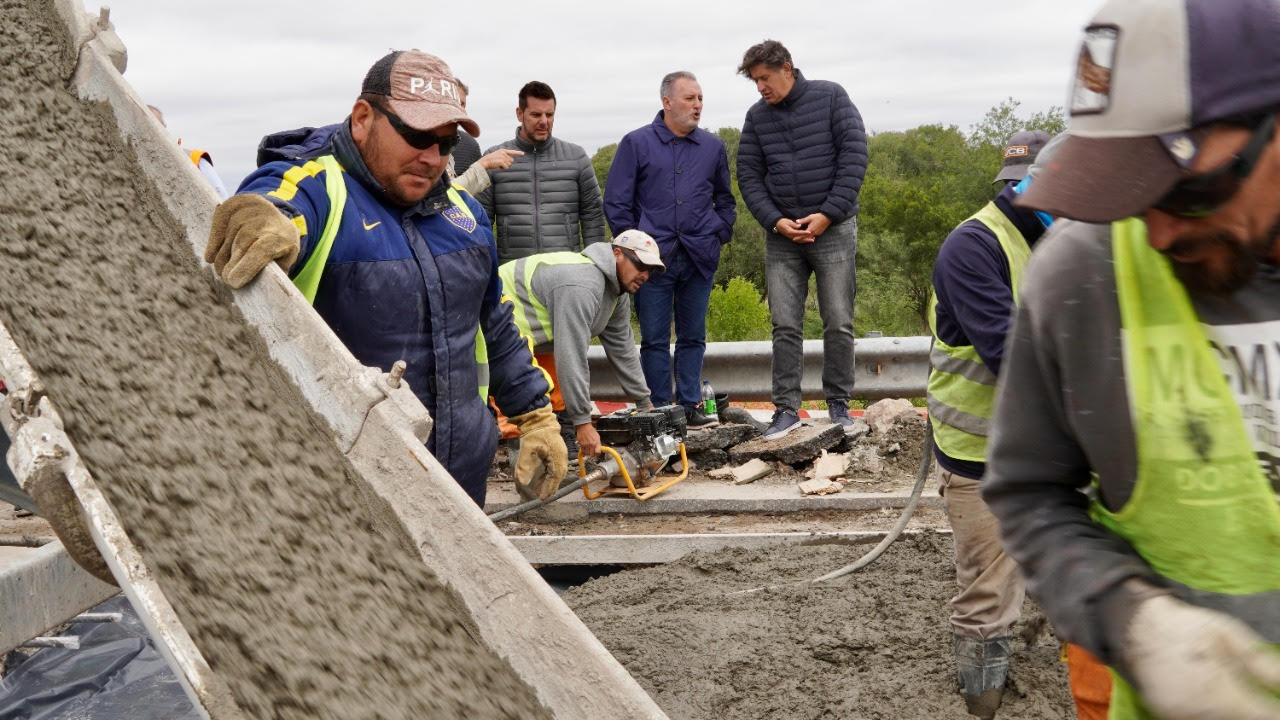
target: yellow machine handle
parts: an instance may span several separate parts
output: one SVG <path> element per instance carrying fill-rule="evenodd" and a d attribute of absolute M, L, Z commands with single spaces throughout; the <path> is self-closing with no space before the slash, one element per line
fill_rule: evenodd
<path fill-rule="evenodd" d="M 653 497 L 687 478 L 689 470 L 685 445 L 682 441 L 679 446 L 682 470 L 679 475 L 658 486 L 637 489 L 634 484 L 619 452 L 614 448 L 607 446 L 602 446 L 601 450 L 612 455 L 626 484 L 627 491 L 632 498 L 643 501 Z M 592 493 L 586 484 L 582 489 L 585 497 L 590 500 L 596 499 L 607 493 L 607 489 Z M 586 477 L 586 473 L 581 449 L 579 449 L 579 477 Z"/>

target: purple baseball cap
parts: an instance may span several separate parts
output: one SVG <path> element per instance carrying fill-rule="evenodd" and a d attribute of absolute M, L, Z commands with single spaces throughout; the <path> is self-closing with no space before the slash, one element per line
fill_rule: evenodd
<path fill-rule="evenodd" d="M 1016 204 L 1059 216 L 1093 222 L 1109 222 L 1142 213 L 1165 195 L 1191 166 L 1199 149 L 1200 134 L 1192 131 L 1218 120 L 1259 113 L 1280 106 L 1280 3 L 1276 0 L 1109 0 L 1086 26 L 1068 101 L 1070 136 Z"/>

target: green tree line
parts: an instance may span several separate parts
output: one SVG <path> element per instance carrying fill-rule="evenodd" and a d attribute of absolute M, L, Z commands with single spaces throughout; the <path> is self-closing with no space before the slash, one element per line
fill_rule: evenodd
<path fill-rule="evenodd" d="M 860 195 L 855 331 L 860 335 L 876 330 L 893 337 L 929 334 L 925 317 L 931 284 L 932 267 L 940 245 L 952 229 L 993 197 L 1000 188 L 990 182 L 1001 166 L 1004 142 L 1015 132 L 1025 129 L 1040 129 L 1054 135 L 1066 129 L 1061 106 L 1021 118 L 1017 99 L 1009 98 L 993 107 L 966 133 L 954 125 L 925 125 L 904 131 L 874 133 L 868 139 L 870 161 Z M 723 247 L 708 316 L 708 341 L 763 340 L 771 337 L 764 278 L 764 230 L 749 213 L 737 186 L 736 161 L 740 129 L 724 127 L 716 132 L 727 148 L 738 215 L 731 242 Z M 602 189 L 618 146 L 613 144 L 599 148 L 591 160 Z M 821 337 L 821 323 L 811 291 L 805 319 L 805 338 Z"/>

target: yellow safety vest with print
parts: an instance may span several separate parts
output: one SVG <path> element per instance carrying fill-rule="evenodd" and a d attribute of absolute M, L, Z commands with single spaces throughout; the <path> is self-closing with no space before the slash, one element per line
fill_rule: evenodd
<path fill-rule="evenodd" d="M 342 167 L 334 155 L 324 155 L 301 166 L 302 171 L 317 177 L 323 172 L 326 192 L 330 206 L 322 233 L 303 267 L 294 275 L 293 282 L 309 303 L 313 303 L 339 228 L 347 200 L 347 191 Z M 488 399 L 489 374 L 486 343 L 481 328 L 477 327 L 475 350 L 480 397 Z M 456 187 L 450 187 L 446 192 L 449 202 L 474 221 L 474 217 Z"/>
<path fill-rule="evenodd" d="M 937 290 L 931 293 L 928 317 L 934 340 L 930 355 L 931 371 L 927 388 L 928 410 L 936 446 L 949 457 L 970 462 L 985 462 L 988 431 L 993 412 L 996 378 L 972 345 L 950 346 L 937 338 Z M 1013 296 L 1016 301 L 1022 275 L 1031 254 L 1030 246 L 1012 222 L 992 201 L 965 221 L 976 220 L 991 230 L 1008 260 Z"/>
<path fill-rule="evenodd" d="M 549 265 L 580 264 L 593 264 L 592 260 L 577 252 L 562 251 L 529 256 L 505 263 L 499 267 L 499 275 L 503 284 L 504 294 L 514 298 L 514 319 L 521 335 L 529 340 L 536 346 L 551 342 L 553 338 L 553 329 L 548 308 L 532 291 L 532 282 L 535 272 L 541 267 Z"/>
<path fill-rule="evenodd" d="M 1143 221 L 1133 218 L 1112 224 L 1115 272 L 1122 326 L 1126 383 L 1131 404 L 1138 463 L 1136 482 L 1130 500 L 1116 513 L 1094 501 L 1093 519 L 1128 541 L 1153 569 L 1167 580 L 1178 598 L 1243 619 L 1274 639 L 1280 624 L 1280 502 L 1261 469 L 1236 400 L 1183 285 L 1177 281 L 1167 259 L 1149 246 Z M 1144 720 L 1153 717 L 1132 687 L 1113 672 L 1114 683 L 1110 716 L 1113 720 Z"/>

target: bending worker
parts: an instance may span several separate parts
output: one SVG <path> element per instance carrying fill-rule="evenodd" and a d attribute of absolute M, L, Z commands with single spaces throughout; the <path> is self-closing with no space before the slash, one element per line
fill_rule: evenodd
<path fill-rule="evenodd" d="M 943 242 L 934 268 L 929 320 L 934 339 L 928 388 L 929 417 L 933 427 L 936 460 L 935 475 L 953 533 L 958 594 L 951 599 L 951 622 L 960 691 L 971 714 L 990 720 L 999 706 L 1009 665 L 1011 627 L 1019 617 L 1025 591 L 1015 562 L 1001 549 L 997 523 L 978 493 L 985 466 L 988 426 L 1007 332 L 1012 319 L 1022 273 L 1035 245 L 1053 219 L 1031 210 L 1014 207 L 1013 202 L 1031 183 L 1060 140 L 1035 148 L 1034 167 L 1024 162 L 1031 152 L 1028 146 L 1017 144 L 1031 133 L 1015 133 L 1010 145 L 1027 151 L 1007 159 L 996 180 L 1009 182 L 992 201 L 954 229 Z"/>
<path fill-rule="evenodd" d="M 592 243 L 582 251 L 537 254 L 503 264 L 499 269 L 506 296 L 515 301 L 515 321 L 522 334 L 534 345 L 543 366 L 551 372 L 563 398 L 564 413 L 574 428 L 577 445 L 586 457 L 600 453 L 600 438 L 591 421 L 590 378 L 586 354 L 592 338 L 598 336 L 624 392 L 640 408 L 652 407 L 630 323 L 630 298 L 653 274 L 665 270 L 656 241 L 640 230 L 628 230 L 615 237 L 611 243 Z M 541 353 L 552 352 L 551 359 Z"/>
<path fill-rule="evenodd" d="M 1086 26 L 1069 112 L 1069 136 L 1017 204 L 1080 222 L 1058 220 L 1025 269 L 1017 314 L 1002 368 L 982 493 L 1000 525 L 1005 547 L 1023 569 L 1028 588 L 1061 636 L 1102 659 L 1113 671 L 1110 719 L 1280 719 L 1280 426 L 1280 399 L 1272 382 L 1280 339 L 1280 144 L 1275 127 L 1280 101 L 1280 4 L 1274 0 L 1110 0 Z"/>
<path fill-rule="evenodd" d="M 260 167 L 243 182 L 238 194 L 217 207 L 205 256 L 228 285 L 241 288 L 273 260 L 285 270 L 359 362 L 387 371 L 400 359 L 408 363 L 404 378 L 435 419 L 427 447 L 478 504 L 484 505 L 486 479 L 498 441 L 497 427 L 484 399 L 491 393 L 521 431 L 523 451 L 515 478 L 526 485 L 545 477 L 534 493 L 550 495 L 567 471 L 566 450 L 548 400 L 549 382 L 516 329 L 510 302 L 502 302 L 494 240 L 487 217 L 475 199 L 448 186 L 444 168 L 461 126 L 474 135 L 480 130 L 461 107 L 449 67 L 437 57 L 416 50 L 391 52 L 371 67 L 348 119 L 339 125 L 281 133 L 265 138 L 259 152 Z"/>

